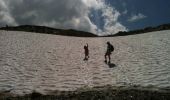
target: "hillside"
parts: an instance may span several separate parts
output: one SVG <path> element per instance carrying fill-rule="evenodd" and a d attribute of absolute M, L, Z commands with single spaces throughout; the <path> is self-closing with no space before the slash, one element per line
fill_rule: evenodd
<path fill-rule="evenodd" d="M 121 31 L 116 34 L 112 35 L 105 36 L 108 37 L 121 36 L 133 35 L 146 33 L 151 32 L 153 32 L 165 30 L 170 30 L 170 24 L 162 24 L 164 25 L 160 25 L 155 27 L 147 27 L 143 29 L 133 30 L 127 32 L 123 32 Z"/>
<path fill-rule="evenodd" d="M 44 26 L 27 25 L 22 25 L 20 26 L 11 26 L 1 27 L 0 30 L 16 31 L 34 32 L 39 33 L 50 34 L 59 35 L 68 36 L 83 37 L 99 37 L 99 36 L 93 33 L 86 32 L 82 31 L 79 31 L 71 29 L 67 30 L 61 29 L 57 29 Z M 136 30 L 132 30 L 127 32 L 123 32 L 121 31 L 115 34 L 111 35 L 106 35 L 108 36 L 104 35 L 100 37 L 109 37 L 122 36 L 133 35 L 146 33 L 151 32 L 166 30 L 170 30 L 170 24 L 162 24 L 164 25 L 160 25 L 155 27 L 147 27 L 143 29 Z"/>
<path fill-rule="evenodd" d="M 48 94 L 57 91 L 75 91 L 78 89 L 85 87 L 89 88 L 101 86 L 109 85 L 117 87 L 124 87 L 129 86 L 154 88 L 163 89 L 170 91 L 170 85 L 169 81 L 170 77 L 170 30 L 163 31 L 151 32 L 146 34 L 142 34 L 120 37 L 101 37 L 97 38 L 60 36 L 61 35 L 43 34 L 30 32 L 8 31 L 1 30 L 0 33 L 0 90 L 1 93 L 8 93 L 18 95 L 23 95 L 32 93 L 34 91 L 44 94 Z M 111 64 L 108 65 L 104 63 L 104 55 L 106 48 L 106 42 L 109 41 L 114 45 L 115 49 L 111 56 Z M 89 43 L 90 57 L 88 61 L 83 61 L 84 55 L 83 47 L 85 43 Z"/>
<path fill-rule="evenodd" d="M 18 31 L 33 32 L 39 33 L 50 34 L 59 35 L 68 36 L 83 37 L 96 37 L 97 35 L 87 32 L 79 31 L 71 29 L 67 30 L 61 29 L 57 29 L 44 26 L 27 25 L 26 25 L 20 25 L 22 26 L 18 26 L 10 27 L 8 26 L 0 28 L 2 30 L 14 31 Z"/>

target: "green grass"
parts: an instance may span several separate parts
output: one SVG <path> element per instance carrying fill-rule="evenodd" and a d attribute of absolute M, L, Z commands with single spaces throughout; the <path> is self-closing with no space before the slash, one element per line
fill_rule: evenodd
<path fill-rule="evenodd" d="M 127 88 L 121 87 L 117 88 L 109 86 L 104 86 L 106 87 L 102 87 L 88 88 L 87 87 L 79 89 L 76 91 L 72 91 L 68 92 L 64 91 L 60 92 L 59 91 L 55 91 L 51 93 L 49 94 L 51 95 L 43 95 L 39 93 L 34 92 L 34 93 L 23 96 L 19 96 L 15 97 L 9 96 L 3 97 L 1 94 L 0 99 L 1 100 L 170 100 L 170 92 L 169 90 L 165 91 L 163 90 L 159 91 L 155 89 L 140 88 L 130 87 L 125 87 Z"/>

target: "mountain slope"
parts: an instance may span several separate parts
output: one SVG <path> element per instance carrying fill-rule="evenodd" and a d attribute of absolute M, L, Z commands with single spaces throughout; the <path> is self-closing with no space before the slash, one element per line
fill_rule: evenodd
<path fill-rule="evenodd" d="M 42 93 L 46 93 L 57 90 L 66 91 L 72 91 L 82 87 L 90 87 L 107 85 L 122 86 L 142 86 L 151 87 L 166 88 L 170 87 L 169 81 L 170 77 L 170 36 L 169 31 L 163 31 L 153 32 L 146 34 L 135 35 L 131 36 L 119 37 L 106 37 L 92 38 L 74 37 L 45 34 L 23 32 L 13 31 L 0 31 L 0 71 L 0 91 L 10 91 L 10 93 L 19 94 L 25 94 L 30 93 L 34 90 Z M 112 54 L 111 59 L 112 65 L 108 65 L 104 63 L 104 55 L 106 48 L 106 42 L 109 41 L 115 46 L 115 50 Z M 90 57 L 88 61 L 83 61 L 84 55 L 83 47 L 85 43 L 89 43 Z"/>
<path fill-rule="evenodd" d="M 92 33 L 81 31 L 79 31 L 71 29 L 66 30 L 62 29 L 57 29 L 44 26 L 27 25 L 20 25 L 22 26 L 18 26 L 10 27 L 8 26 L 0 28 L 2 30 L 14 31 L 18 31 L 33 32 L 39 33 L 50 34 L 59 35 L 68 36 L 83 37 L 96 37 L 98 36 Z"/>

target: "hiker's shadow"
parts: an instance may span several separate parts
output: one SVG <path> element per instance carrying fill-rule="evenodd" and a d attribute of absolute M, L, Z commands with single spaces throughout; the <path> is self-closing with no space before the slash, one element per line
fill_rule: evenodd
<path fill-rule="evenodd" d="M 109 68 L 113 68 L 117 66 L 113 63 L 108 63 Z"/>

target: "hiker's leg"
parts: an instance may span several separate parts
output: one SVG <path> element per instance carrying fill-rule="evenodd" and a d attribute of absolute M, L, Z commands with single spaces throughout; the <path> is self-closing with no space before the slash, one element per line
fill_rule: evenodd
<path fill-rule="evenodd" d="M 111 59 L 110 55 L 109 53 L 108 57 L 109 59 L 109 64 Z"/>
<path fill-rule="evenodd" d="M 84 57 L 85 59 L 86 57 L 86 53 Z"/>
<path fill-rule="evenodd" d="M 89 56 L 87 54 L 86 56 L 86 60 L 88 60 Z"/>
<path fill-rule="evenodd" d="M 107 52 L 105 55 L 105 61 L 107 61 Z"/>
<path fill-rule="evenodd" d="M 87 53 L 87 58 L 89 58 L 89 53 Z"/>

